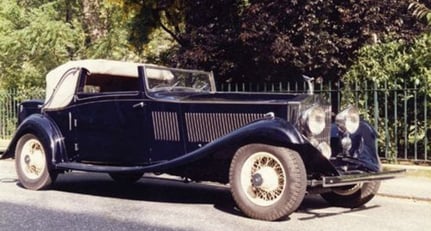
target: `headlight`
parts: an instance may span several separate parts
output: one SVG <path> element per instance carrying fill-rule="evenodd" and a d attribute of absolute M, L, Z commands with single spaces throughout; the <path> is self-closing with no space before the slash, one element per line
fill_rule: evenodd
<path fill-rule="evenodd" d="M 332 153 L 331 148 L 329 144 L 325 142 L 320 143 L 317 147 L 318 149 L 326 159 L 330 159 Z"/>
<path fill-rule="evenodd" d="M 325 123 L 325 112 L 323 108 L 321 107 L 316 105 L 306 110 L 303 114 L 301 120 L 302 118 L 302 124 L 305 125 L 309 132 L 313 135 L 319 135 L 324 129 L 326 124 Z"/>
<path fill-rule="evenodd" d="M 348 107 L 348 108 L 337 114 L 335 119 L 336 123 L 340 130 L 344 132 L 346 131 L 350 133 L 354 133 L 358 129 L 360 120 L 359 117 L 359 112 L 357 108 L 353 106 Z"/>

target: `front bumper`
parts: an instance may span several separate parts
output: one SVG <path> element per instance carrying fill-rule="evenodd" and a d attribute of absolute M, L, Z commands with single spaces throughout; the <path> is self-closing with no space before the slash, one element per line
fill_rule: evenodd
<path fill-rule="evenodd" d="M 374 181 L 378 181 L 391 179 L 402 176 L 406 173 L 406 169 L 401 169 L 403 170 L 398 170 L 388 171 L 373 173 L 354 173 L 345 175 L 337 176 L 328 176 L 322 177 L 322 180 L 311 180 L 308 182 L 308 186 L 313 187 L 322 186 L 320 187 L 326 188 L 337 187 L 357 184 L 360 183 L 364 183 Z"/>

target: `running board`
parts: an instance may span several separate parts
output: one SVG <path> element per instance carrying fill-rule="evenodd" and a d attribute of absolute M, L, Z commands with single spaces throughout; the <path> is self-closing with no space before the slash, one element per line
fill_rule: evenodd
<path fill-rule="evenodd" d="M 69 170 L 87 171 L 90 172 L 144 172 L 149 169 L 147 168 L 149 167 L 141 166 L 117 166 L 99 165 L 89 164 L 70 162 L 62 162 L 64 163 L 59 163 L 55 164 L 56 169 Z"/>
<path fill-rule="evenodd" d="M 348 175 L 336 176 L 322 177 L 322 180 L 314 180 L 308 181 L 308 186 L 314 187 L 317 186 L 321 186 L 324 188 L 337 187 L 362 183 L 392 179 L 398 177 L 403 176 L 406 172 L 405 168 L 401 170 L 387 171 L 375 173 L 370 173 L 352 174 Z"/>

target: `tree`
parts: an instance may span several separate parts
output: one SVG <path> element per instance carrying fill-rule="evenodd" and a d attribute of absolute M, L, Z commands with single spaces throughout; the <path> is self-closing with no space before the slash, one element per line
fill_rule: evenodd
<path fill-rule="evenodd" d="M 0 63 L 2 71 L 0 74 L 1 83 L 4 88 L 11 88 L 30 89 L 41 85 L 43 74 L 60 63 L 77 55 L 79 51 L 80 37 L 82 31 L 75 25 L 61 21 L 58 11 L 60 4 L 53 2 L 43 3 L 30 9 L 20 6 L 15 0 L 6 0 L 1 2 L 0 22 L 2 25 L 0 32 Z"/>
<path fill-rule="evenodd" d="M 270 79 L 279 79 L 289 74 L 302 73 L 316 77 L 321 76 L 326 80 L 336 80 L 341 77 L 355 59 L 355 52 L 363 45 L 389 33 L 396 38 L 410 39 L 419 33 L 422 29 L 422 25 L 418 24 L 407 12 L 407 1 L 394 0 L 384 1 L 339 1 L 335 0 L 289 1 L 279 0 L 277 1 L 253 1 L 243 14 L 240 37 L 245 50 L 249 53 L 248 57 L 254 57 L 251 66 L 263 66 L 262 73 L 256 73 L 258 79 L 269 75 Z M 250 69 L 248 64 L 243 70 Z"/>
<path fill-rule="evenodd" d="M 108 58 L 139 61 L 139 57 L 131 48 L 128 41 L 128 24 L 131 16 L 118 10 L 118 6 L 103 0 L 93 1 L 44 0 L 36 1 L 20 0 L 5 0 L 0 3 L 0 66 L 2 70 L 0 74 L 0 88 L 19 89 L 21 93 L 44 86 L 44 77 L 49 70 L 69 60 L 88 58 Z"/>
<path fill-rule="evenodd" d="M 407 11 L 409 1 L 399 0 L 377 1 L 370 0 L 360 1 L 322 0 L 296 1 L 286 0 L 244 1 L 234 0 L 212 1 L 207 0 L 191 1 L 184 0 L 182 9 L 184 13 L 184 30 L 177 32 L 175 36 L 182 39 L 175 50 L 171 51 L 166 62 L 182 66 L 214 70 L 219 81 L 260 81 L 285 80 L 290 76 L 305 74 L 317 77 L 321 76 L 326 80 L 337 80 L 342 76 L 355 59 L 355 52 L 364 45 L 378 40 L 386 35 L 390 35 L 395 39 L 404 39 L 409 40 L 423 31 L 424 26 L 412 17 Z"/>
<path fill-rule="evenodd" d="M 128 23 L 128 43 L 133 46 L 136 52 L 142 55 L 146 60 L 150 60 L 156 62 L 161 62 L 160 58 L 163 56 L 163 52 L 167 51 L 175 44 L 183 45 L 184 41 L 179 35 L 184 32 L 184 16 L 185 18 L 184 4 L 184 0 L 150 0 L 146 1 L 132 0 L 108 0 L 108 1 L 121 7 L 124 14 L 131 15 L 131 19 Z"/>
<path fill-rule="evenodd" d="M 350 102 L 354 98 L 351 89 L 347 87 L 344 90 L 344 101 L 359 104 L 365 111 L 364 115 L 370 116 L 375 104 L 373 97 L 364 97 L 369 89 L 385 89 L 384 91 L 376 92 L 374 97 L 378 97 L 378 102 L 391 102 L 384 105 L 390 113 L 386 116 L 384 110 L 380 111 L 378 128 L 384 136 L 379 138 L 382 149 L 389 149 L 390 154 L 396 159 L 398 153 L 402 151 L 407 146 L 418 150 L 419 155 L 430 149 L 431 129 L 431 123 L 429 123 L 429 112 L 431 108 L 431 75 L 431 31 L 426 31 L 410 41 L 402 40 L 394 40 L 390 37 L 384 38 L 378 43 L 367 45 L 358 50 L 356 60 L 344 76 L 343 80 L 346 86 L 356 86 L 364 90 L 356 93 L 362 101 Z M 429 26 L 431 22 L 431 10 L 423 4 L 413 3 L 409 8 L 412 14 L 422 20 L 428 21 Z M 386 126 L 385 118 L 393 122 L 390 126 Z M 366 105 L 373 105 L 367 109 Z"/>

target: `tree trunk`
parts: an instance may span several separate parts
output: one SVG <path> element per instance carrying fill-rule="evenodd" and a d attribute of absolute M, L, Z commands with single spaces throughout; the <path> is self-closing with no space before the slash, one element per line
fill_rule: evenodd
<path fill-rule="evenodd" d="M 100 5 L 100 0 L 83 0 L 82 3 L 84 20 L 83 18 L 84 28 L 84 29 L 87 35 L 86 43 L 89 45 L 93 43 L 97 40 L 107 35 L 107 30 L 106 23 L 100 17 L 100 11 L 101 13 Z"/>

